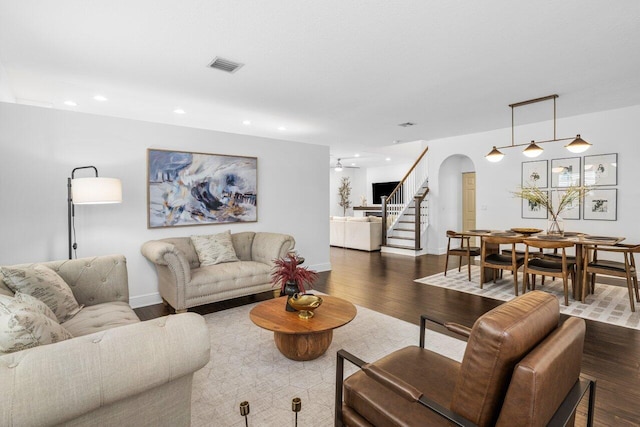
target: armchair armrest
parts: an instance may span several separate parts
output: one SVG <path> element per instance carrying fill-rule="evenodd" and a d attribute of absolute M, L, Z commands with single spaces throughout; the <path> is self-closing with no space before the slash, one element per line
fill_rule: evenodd
<path fill-rule="evenodd" d="M 112 329 L 18 352 L 0 356 L 0 382 L 3 386 L 3 391 L 0 395 L 0 425 L 57 425 L 118 401 L 138 395 L 191 374 L 205 365 L 209 359 L 209 334 L 203 318 L 197 314 L 189 313 L 165 317 Z"/>
<path fill-rule="evenodd" d="M 471 328 L 452 322 L 445 322 L 438 319 L 425 314 L 422 314 L 420 320 L 420 347 L 425 349 L 425 338 L 426 322 L 429 321 L 437 324 L 445 328 L 450 331 L 458 334 L 467 338 L 469 337 L 471 332 Z"/>

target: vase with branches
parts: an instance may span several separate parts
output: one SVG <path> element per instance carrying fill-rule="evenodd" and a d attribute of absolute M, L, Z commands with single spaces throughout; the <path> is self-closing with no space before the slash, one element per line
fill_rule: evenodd
<path fill-rule="evenodd" d="M 561 213 L 573 207 L 574 202 L 579 201 L 585 194 L 591 190 L 591 187 L 585 186 L 571 186 L 549 192 L 532 185 L 527 185 L 521 187 L 513 193 L 514 196 L 528 201 L 529 203 L 537 205 L 547 210 L 550 218 L 547 234 L 563 234 L 560 217 Z M 554 205 L 553 195 L 553 191 L 556 191 L 558 202 Z"/>
<path fill-rule="evenodd" d="M 338 205 L 343 208 L 343 216 L 346 216 L 347 209 L 351 207 L 350 195 L 351 191 L 351 186 L 349 177 L 342 177 L 340 186 L 338 190 L 339 201 Z"/>

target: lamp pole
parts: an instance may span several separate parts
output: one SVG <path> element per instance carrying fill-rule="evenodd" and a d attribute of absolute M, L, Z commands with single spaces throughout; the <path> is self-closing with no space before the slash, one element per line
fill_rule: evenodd
<path fill-rule="evenodd" d="M 74 168 L 71 173 L 71 177 L 68 177 L 67 183 L 68 195 L 68 256 L 71 260 L 73 256 L 73 250 L 77 249 L 77 243 L 72 242 L 72 231 L 75 227 L 74 223 L 75 211 L 73 203 L 72 192 L 72 180 L 74 179 L 74 175 L 77 170 L 88 169 L 93 169 L 95 173 L 95 177 L 98 177 L 98 169 L 94 166 L 83 166 Z"/>

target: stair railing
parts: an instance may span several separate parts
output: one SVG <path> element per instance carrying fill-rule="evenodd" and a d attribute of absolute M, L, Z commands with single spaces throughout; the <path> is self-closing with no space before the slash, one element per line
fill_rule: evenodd
<path fill-rule="evenodd" d="M 386 246 L 388 233 L 396 224 L 412 200 L 415 204 L 416 233 L 415 248 L 419 250 L 420 244 L 420 235 L 422 231 L 422 222 L 426 223 L 426 211 L 423 216 L 423 210 L 421 204 L 429 190 L 425 190 L 422 195 L 418 192 L 426 181 L 428 175 L 426 154 L 429 148 L 426 147 L 400 182 L 387 198 L 383 196 L 381 201 L 382 207 L 382 243 Z"/>

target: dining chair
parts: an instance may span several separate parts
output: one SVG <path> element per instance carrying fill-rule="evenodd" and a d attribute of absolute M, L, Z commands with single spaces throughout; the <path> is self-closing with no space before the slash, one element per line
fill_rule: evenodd
<path fill-rule="evenodd" d="M 514 287 L 515 296 L 518 296 L 518 280 L 517 271 L 524 263 L 525 257 L 517 254 L 516 245 L 523 242 L 523 236 L 483 236 L 481 243 L 481 271 L 480 286 L 481 290 L 485 281 L 485 269 L 491 269 L 494 284 L 497 277 L 497 271 L 508 270 L 513 273 Z M 500 245 L 510 245 L 511 249 L 510 255 L 500 254 Z"/>
<path fill-rule="evenodd" d="M 468 236 L 449 230 L 446 233 L 448 240 L 446 256 L 444 276 L 446 276 L 448 268 L 449 256 L 459 256 L 459 262 L 458 271 L 461 272 L 462 258 L 466 257 L 468 268 L 468 280 L 471 281 L 471 257 L 480 256 L 480 247 L 470 246 L 470 242 L 471 236 Z M 459 239 L 459 246 L 452 248 L 452 240 L 454 240 L 454 246 Z"/>
<path fill-rule="evenodd" d="M 532 239 L 524 239 L 525 253 L 523 289 L 524 294 L 531 283 L 531 289 L 535 290 L 536 275 L 546 276 L 562 278 L 564 291 L 564 304 L 568 307 L 568 280 L 570 275 L 572 286 L 575 286 L 575 258 L 572 259 L 566 255 L 566 248 L 573 247 L 574 243 L 569 241 Z M 550 258 L 544 257 L 530 257 L 530 248 L 535 248 L 537 253 L 546 249 L 560 250 L 555 254 L 559 257 Z M 531 282 L 529 282 L 529 275 L 533 276 Z M 545 281 L 542 281 L 543 286 Z"/>
<path fill-rule="evenodd" d="M 634 254 L 640 252 L 640 245 L 618 243 L 612 246 L 596 245 L 589 245 L 585 246 L 583 274 L 582 301 L 584 303 L 586 299 L 587 291 L 593 293 L 595 289 L 596 274 L 601 274 L 618 277 L 622 277 L 626 279 L 629 297 L 631 311 L 635 312 L 634 292 L 636 301 L 640 302 L 640 296 L 638 286 L 638 280 Z M 598 254 L 603 252 L 616 254 L 622 256 L 622 261 L 616 260 L 598 259 Z"/>

